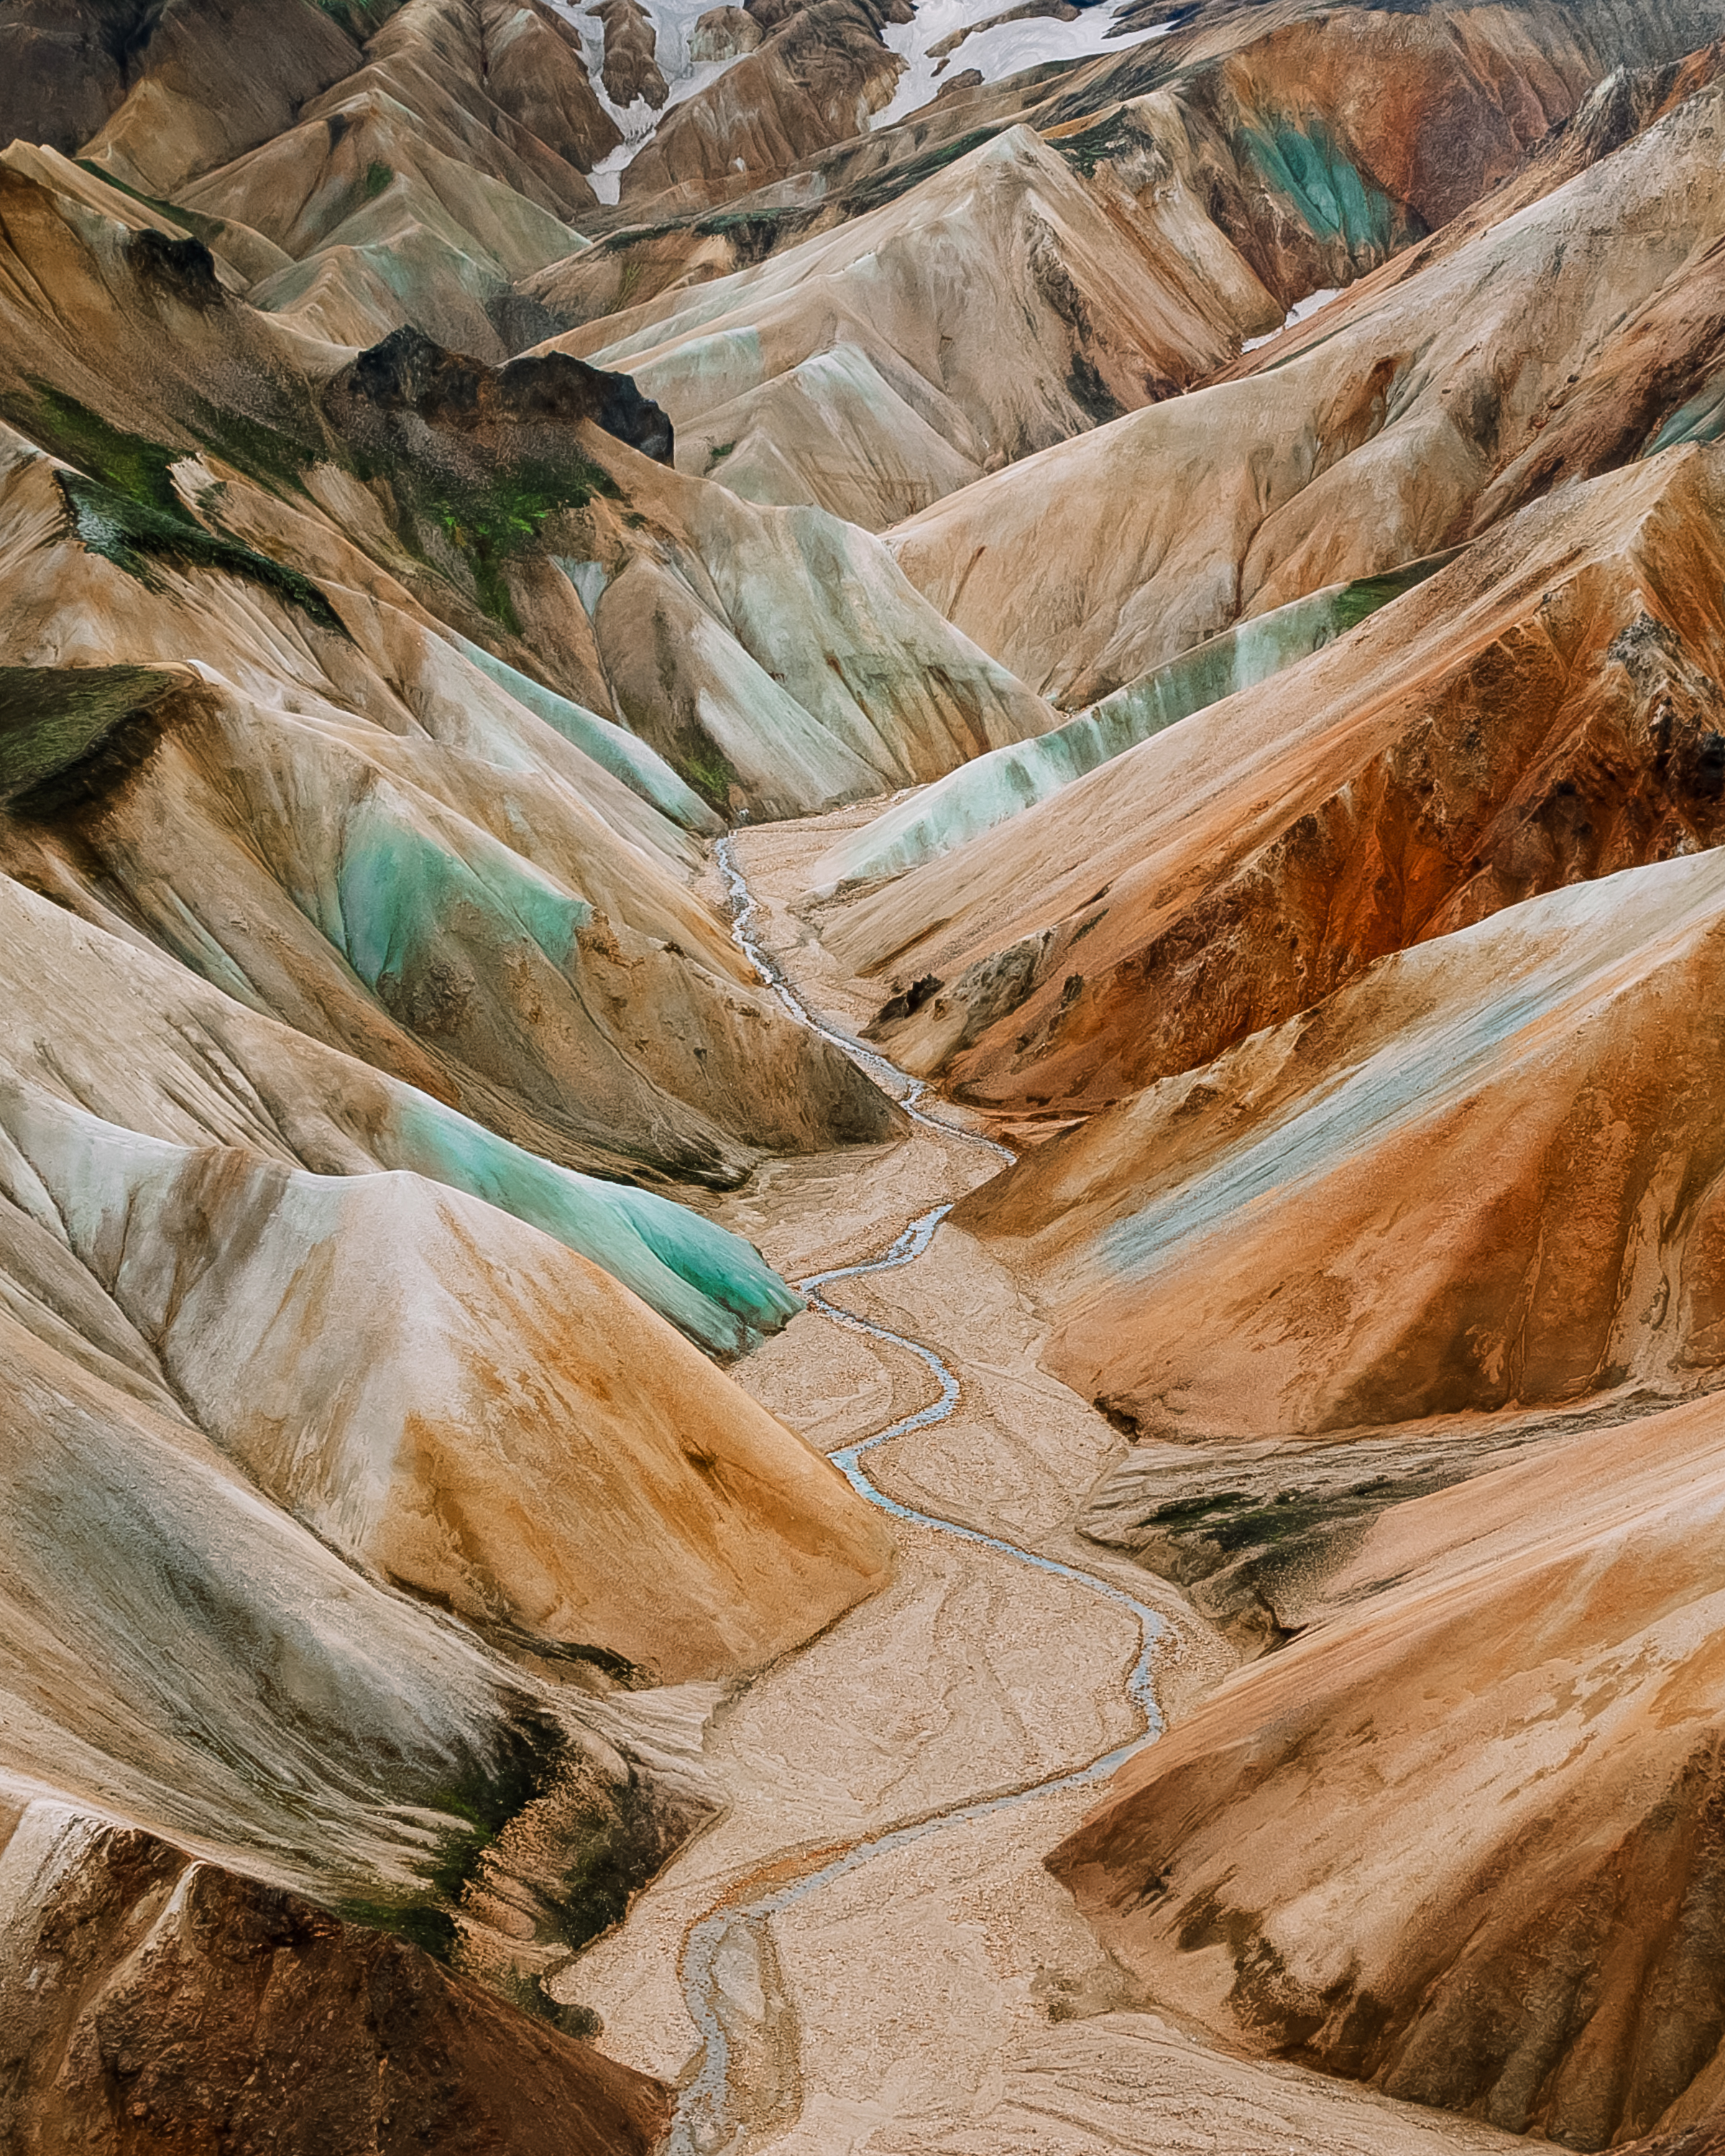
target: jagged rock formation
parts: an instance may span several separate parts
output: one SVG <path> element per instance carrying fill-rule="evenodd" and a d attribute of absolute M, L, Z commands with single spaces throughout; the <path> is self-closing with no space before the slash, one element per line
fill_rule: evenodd
<path fill-rule="evenodd" d="M 338 2147 L 393 2153 L 432 2145 L 473 2156 L 500 2148 L 596 2156 L 650 2149 L 668 2109 L 660 2087 L 551 2026 L 515 2013 L 405 1940 L 355 1927 L 288 1893 L 187 1856 L 156 1837 L 19 1793 L 6 1804 L 0 1866 L 13 1883 L 0 1979 L 0 2036 L 8 2069 L 8 2130 L 21 2146 L 130 2153 L 216 2146 L 241 2156 L 265 2148 L 308 2156 Z"/>
<path fill-rule="evenodd" d="M 861 131 L 868 116 L 887 103 L 902 64 L 881 41 L 880 29 L 907 0 L 809 0 L 706 86 L 674 109 L 624 171 L 624 200 L 680 196 L 706 203 L 750 192 L 828 145 Z"/>

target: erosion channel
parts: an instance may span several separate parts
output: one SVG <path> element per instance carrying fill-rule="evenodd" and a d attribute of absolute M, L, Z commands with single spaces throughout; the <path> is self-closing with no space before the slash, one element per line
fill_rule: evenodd
<path fill-rule="evenodd" d="M 1507 2147 L 1504 2138 L 1287 2067 L 1253 2066 L 1214 2051 L 1144 2009 L 1040 1861 L 1117 1767 L 1220 1675 L 1231 1659 L 1161 1584 L 1080 1538 L 1070 1526 L 1084 1494 L 1124 1443 L 1099 1414 L 1038 1368 L 1039 1323 L 1007 1274 L 946 1218 L 956 1199 L 1013 1156 L 992 1139 L 927 1111 L 922 1086 L 860 1045 L 852 1031 L 870 1007 L 778 898 L 799 888 L 796 871 L 855 810 L 726 839 L 714 863 L 740 944 L 788 1008 L 853 1054 L 906 1108 L 913 1135 L 893 1146 L 770 1166 L 723 1209 L 804 1294 L 810 1310 L 737 1369 L 740 1379 L 897 1522 L 901 1556 L 895 1584 L 717 1710 L 708 1749 L 729 1808 L 636 1902 L 625 1924 L 569 1969 L 558 1991 L 600 2013 L 605 2050 L 678 2085 L 675 2156 L 1049 2150 L 1417 2151 Z"/>

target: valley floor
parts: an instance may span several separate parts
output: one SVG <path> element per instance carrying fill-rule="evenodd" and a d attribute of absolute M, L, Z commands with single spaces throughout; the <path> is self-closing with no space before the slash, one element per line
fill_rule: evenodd
<path fill-rule="evenodd" d="M 694 2156 L 1016 2156 L 1016 2152 L 1228 2152 L 1230 2156 L 1398 2156 L 1512 2147 L 1511 2138 L 1301 2071 L 1230 2056 L 1144 2005 L 1040 1862 L 1096 1799 L 1096 1785 L 1037 1790 L 1137 1737 L 1143 1721 L 1127 1688 L 1142 1642 L 1131 1610 L 1091 1589 L 932 1529 L 901 1525 L 895 1584 L 757 1679 L 718 1716 L 708 1755 L 729 1807 L 637 1900 L 625 1924 L 572 1966 L 557 1989 L 603 2017 L 603 2050 L 686 2089 L 671 2148 Z M 833 1301 L 936 1350 L 961 1380 L 957 1412 L 868 1455 L 867 1470 L 890 1497 L 1078 1568 L 1165 1613 L 1154 1668 L 1162 1714 L 1175 1721 L 1231 1666 L 1231 1655 L 1163 1584 L 1073 1533 L 1077 1502 L 1125 1443 L 1086 1404 L 1039 1369 L 1040 1324 L 1009 1274 L 950 1226 L 912 1265 L 836 1284 Z M 981 1149 L 920 1129 L 903 1144 L 773 1165 L 719 1209 L 790 1279 L 880 1256 L 910 1223 L 992 1172 Z M 749 1391 L 828 1452 L 922 1408 L 936 1388 L 915 1358 L 810 1312 L 738 1368 Z M 760 933 L 814 1008 L 854 1029 L 873 1008 L 783 903 L 809 863 L 864 811 L 742 832 L 736 855 L 761 906 Z M 926 1827 L 790 1899 L 783 1890 L 899 1825 Z M 1014 1790 L 1031 1793 L 978 1819 L 973 1808 Z"/>

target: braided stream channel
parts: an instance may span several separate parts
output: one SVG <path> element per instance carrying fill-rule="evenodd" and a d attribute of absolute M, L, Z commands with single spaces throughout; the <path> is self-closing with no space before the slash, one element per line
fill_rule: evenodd
<path fill-rule="evenodd" d="M 730 2043 L 720 2006 L 720 1957 L 742 1940 L 759 1938 L 769 1919 L 873 1859 L 951 1827 L 1106 1779 L 1162 1732 L 1163 1719 L 1154 1686 L 1152 1661 L 1165 1628 L 1160 1614 L 1105 1578 L 976 1529 L 901 1504 L 876 1486 L 864 1464 L 868 1454 L 952 1416 L 960 1400 L 960 1380 L 935 1348 L 869 1321 L 830 1300 L 825 1291 L 843 1281 L 911 1265 L 927 1251 L 952 1207 L 943 1204 L 914 1219 L 879 1258 L 812 1275 L 795 1283 L 813 1309 L 835 1324 L 907 1353 L 924 1364 L 938 1386 L 938 1397 L 926 1407 L 829 1455 L 860 1496 L 890 1517 L 987 1550 L 1009 1562 L 1060 1577 L 1129 1611 L 1140 1625 L 1141 1650 L 1126 1679 L 1126 1690 L 1145 1723 L 1140 1734 L 1076 1768 L 941 1809 L 863 1838 L 814 1868 L 742 1902 L 727 1898 L 697 1920 L 685 1936 L 680 1971 L 685 2005 L 701 2040 L 697 2071 L 681 2092 L 666 2148 L 668 2156 L 739 2156 L 758 2143 L 733 2102 Z M 927 1086 L 824 1020 L 808 1007 L 754 931 L 759 908 L 727 836 L 716 852 L 730 900 L 733 938 L 790 1015 L 841 1049 L 888 1091 L 914 1120 L 952 1143 L 986 1149 L 1009 1165 L 1017 1158 L 1008 1147 L 929 1114 L 921 1105 Z"/>

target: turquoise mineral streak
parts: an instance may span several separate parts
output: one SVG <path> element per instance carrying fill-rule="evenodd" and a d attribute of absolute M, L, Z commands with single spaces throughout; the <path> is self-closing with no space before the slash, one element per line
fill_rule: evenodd
<path fill-rule="evenodd" d="M 1643 454 L 1650 456 L 1681 444 L 1714 443 L 1725 433 L 1725 375 L 1716 375 L 1697 393 L 1664 421 Z"/>
<path fill-rule="evenodd" d="M 561 970 L 568 965 L 577 932 L 592 919 L 586 901 L 562 891 L 521 857 L 475 827 L 464 832 L 464 854 L 411 820 L 376 794 L 359 804 L 350 819 L 337 883 L 341 947 L 357 974 L 374 989 L 386 974 L 398 975 L 436 944 L 459 909 L 493 925 L 507 942 L 526 937 Z"/>
<path fill-rule="evenodd" d="M 837 881 L 861 882 L 902 871 L 946 854 L 1200 710 L 1262 682 L 1351 630 L 1378 609 L 1420 583 L 1454 557 L 1446 552 L 1370 578 L 1327 588 L 1240 625 L 1170 661 L 1045 735 L 983 754 L 881 816 L 829 856 L 841 866 Z"/>
<path fill-rule="evenodd" d="M 681 827 L 693 831 L 716 832 L 723 828 L 721 820 L 648 744 L 621 726 L 553 692 L 459 635 L 454 639 L 465 658 L 514 700 L 549 725 L 571 743 Z"/>
<path fill-rule="evenodd" d="M 761 1332 L 777 1329 L 803 1306 L 800 1299 L 747 1242 L 667 1199 L 557 1166 L 522 1149 L 412 1087 L 402 1087 L 392 1124 L 374 1142 L 373 1150 L 387 1166 L 412 1171 L 496 1205 L 594 1262 L 711 1353 L 739 1353 Z"/>
<path fill-rule="evenodd" d="M 1290 201 L 1311 231 L 1322 240 L 1343 239 L 1351 252 L 1389 252 L 1397 239 L 1399 221 L 1394 205 L 1381 188 L 1359 173 L 1322 123 L 1313 118 L 1302 128 L 1276 121 L 1266 130 L 1246 129 L 1242 138 L 1248 154 L 1269 184 Z"/>

